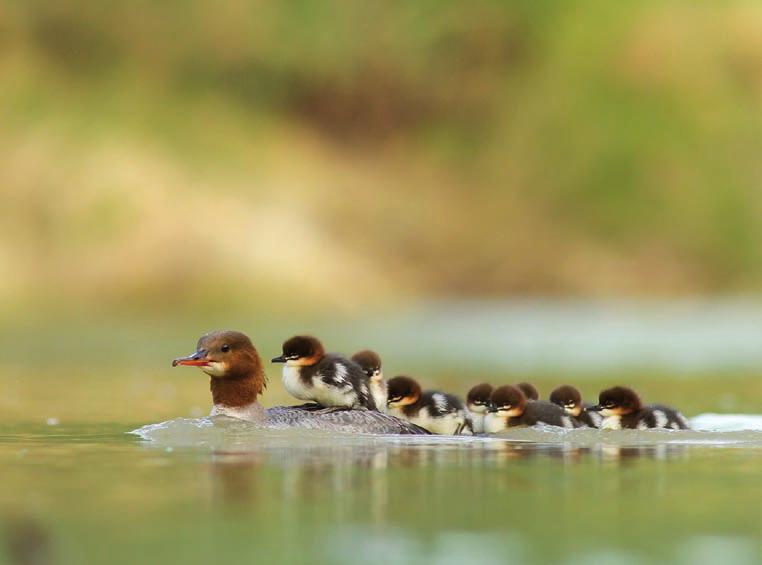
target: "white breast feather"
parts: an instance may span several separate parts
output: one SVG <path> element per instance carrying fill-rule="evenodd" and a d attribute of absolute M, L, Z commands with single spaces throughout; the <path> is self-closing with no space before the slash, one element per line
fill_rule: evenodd
<path fill-rule="evenodd" d="M 474 431 L 476 433 L 484 433 L 484 421 L 485 415 L 481 413 L 478 413 L 471 411 L 470 414 Z"/>
<path fill-rule="evenodd" d="M 507 430 L 507 422 L 504 418 L 500 417 L 495 413 L 490 412 L 484 416 L 483 425 L 483 429 L 485 433 L 498 433 Z"/>
<path fill-rule="evenodd" d="M 283 367 L 282 378 L 284 388 L 293 396 L 298 399 L 305 400 L 315 400 L 314 391 L 311 387 L 306 386 L 300 377 L 299 367 L 286 365 Z"/>
<path fill-rule="evenodd" d="M 386 403 L 387 401 L 387 388 L 384 382 L 380 380 L 370 379 L 370 393 L 374 400 L 378 411 L 385 412 L 387 411 Z"/>
<path fill-rule="evenodd" d="M 621 416 L 608 416 L 603 419 L 601 425 L 601 429 L 620 430 L 621 428 Z"/>

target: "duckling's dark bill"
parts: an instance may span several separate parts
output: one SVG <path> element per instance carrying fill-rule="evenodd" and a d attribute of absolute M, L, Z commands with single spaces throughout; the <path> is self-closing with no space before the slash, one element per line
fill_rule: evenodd
<path fill-rule="evenodd" d="M 270 361 L 273 363 L 285 363 L 287 360 L 285 356 L 284 355 L 280 355 L 280 356 L 275 357 Z"/>

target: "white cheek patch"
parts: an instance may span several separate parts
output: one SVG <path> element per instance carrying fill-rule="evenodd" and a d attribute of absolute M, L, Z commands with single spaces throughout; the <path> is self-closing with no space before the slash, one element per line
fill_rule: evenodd
<path fill-rule="evenodd" d="M 227 370 L 227 364 L 223 362 L 219 361 L 211 361 L 208 365 L 201 367 L 203 372 L 211 376 L 216 377 L 223 377 Z"/>
<path fill-rule="evenodd" d="M 468 408 L 471 413 L 478 414 L 485 414 L 487 411 L 487 407 L 484 405 L 478 405 L 473 403 L 469 403 Z"/>
<path fill-rule="evenodd" d="M 286 366 L 291 367 L 296 367 L 300 366 L 299 360 L 297 359 L 291 359 L 286 361 Z"/>

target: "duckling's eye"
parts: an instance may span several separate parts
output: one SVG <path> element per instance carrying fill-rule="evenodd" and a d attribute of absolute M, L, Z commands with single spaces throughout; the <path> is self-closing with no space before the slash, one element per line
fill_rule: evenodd
<path fill-rule="evenodd" d="M 228 344 L 224 344 L 223 346 L 222 344 L 221 351 L 224 353 L 226 353 L 230 351 L 230 347 Z"/>

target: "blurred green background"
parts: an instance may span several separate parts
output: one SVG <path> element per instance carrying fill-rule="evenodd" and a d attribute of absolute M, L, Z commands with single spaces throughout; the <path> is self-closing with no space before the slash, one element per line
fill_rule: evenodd
<path fill-rule="evenodd" d="M 4 2 L 0 22 L 2 241 L 2 295 L 6 302 L 36 304 L 48 299 L 62 307 L 174 309 L 200 303 L 215 309 L 241 305 L 364 304 L 369 300 L 436 295 L 665 295 L 756 290 L 762 262 L 759 140 L 762 116 L 762 6 L 754 2 L 645 2 L 622 4 L 547 2 L 264 2 L 30 1 Z"/>
<path fill-rule="evenodd" d="M 374 345 L 385 333 L 368 331 L 362 322 L 434 302 L 533 300 L 542 302 L 644 300 L 660 303 L 757 295 L 762 264 L 760 135 L 762 124 L 762 4 L 747 1 L 606 3 L 545 1 L 269 2 L 247 0 L 132 2 L 7 0 L 0 10 L 0 336 L 7 347 L 0 370 L 19 400 L 30 397 L 16 380 L 29 370 L 130 371 L 152 380 L 172 356 L 189 351 L 199 333 L 222 325 L 250 332 L 266 357 L 287 335 L 306 330 L 340 336 L 328 345 L 335 349 Z M 435 362 L 409 346 L 404 352 L 417 369 Z M 494 349 L 481 355 L 478 373 L 503 355 Z M 6 409 L 24 412 L 24 403 L 5 397 Z M 476 321 L 467 333 L 477 343 L 481 325 Z M 460 368 L 451 366 L 452 379 L 468 380 Z M 550 369 L 524 365 L 515 370 L 532 373 Z M 438 327 L 460 316 L 449 309 Z M 754 374 L 762 359 L 743 366 Z M 393 357 L 400 344 L 383 351 Z"/>

